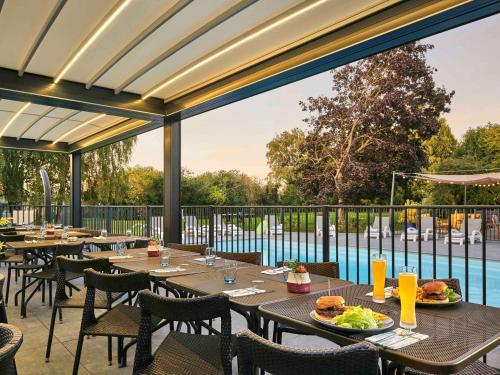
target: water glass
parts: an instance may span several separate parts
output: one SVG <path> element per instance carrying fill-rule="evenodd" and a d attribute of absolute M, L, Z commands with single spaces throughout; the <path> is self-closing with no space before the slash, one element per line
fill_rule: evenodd
<path fill-rule="evenodd" d="M 170 251 L 166 248 L 162 248 L 160 251 L 160 267 L 165 268 L 170 266 Z"/>
<path fill-rule="evenodd" d="M 416 328 L 417 326 L 415 307 L 416 303 L 417 279 L 416 267 L 410 266 L 401 266 L 399 270 L 398 279 L 398 283 L 401 307 L 400 322 L 400 327 L 409 330 Z"/>
<path fill-rule="evenodd" d="M 224 279 L 224 283 L 227 284 L 232 284 L 236 283 L 237 266 L 237 262 L 226 262 L 223 271 Z"/>
<path fill-rule="evenodd" d="M 205 254 L 205 259 L 207 267 L 208 266 L 214 266 L 216 261 L 216 253 L 215 249 L 211 247 L 207 247 Z"/>
<path fill-rule="evenodd" d="M 386 258 L 385 254 L 376 253 L 372 255 L 372 262 L 371 262 L 373 278 L 373 294 L 372 301 L 378 303 L 385 303 L 385 290 L 386 268 Z"/>
<path fill-rule="evenodd" d="M 46 235 L 46 229 L 42 227 L 39 232 L 38 237 L 38 239 L 43 240 L 45 239 Z"/>
<path fill-rule="evenodd" d="M 126 248 L 126 244 L 124 242 L 120 241 L 116 243 L 116 250 L 117 256 L 124 256 L 125 254 Z"/>
<path fill-rule="evenodd" d="M 107 238 L 108 234 L 107 230 L 106 229 L 102 229 L 100 233 L 100 236 L 103 238 Z"/>
<path fill-rule="evenodd" d="M 131 230 L 127 230 L 126 233 L 126 235 L 127 237 L 131 237 L 132 235 L 132 231 Z"/>
<path fill-rule="evenodd" d="M 282 266 L 283 268 L 283 277 L 285 282 L 287 282 L 288 278 L 289 270 L 289 261 L 286 259 L 285 259 Z"/>

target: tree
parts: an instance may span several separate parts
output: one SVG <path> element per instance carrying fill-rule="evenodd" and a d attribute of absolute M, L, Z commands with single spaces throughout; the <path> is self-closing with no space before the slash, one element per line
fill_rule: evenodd
<path fill-rule="evenodd" d="M 332 71 L 334 97 L 309 98 L 300 103 L 302 110 L 309 115 L 305 120 L 309 129 L 301 151 L 303 155 L 298 166 L 298 187 L 301 192 L 317 195 L 320 202 L 336 201 L 340 204 L 357 201 L 362 198 L 372 199 L 389 196 L 391 174 L 393 170 L 417 171 L 427 163 L 423 142 L 439 132 L 439 116 L 447 110 L 454 92 L 449 93 L 443 88 L 437 87 L 432 75 L 435 69 L 426 64 L 425 53 L 433 46 L 426 44 L 411 43 L 404 46 L 387 51 Z"/>
<path fill-rule="evenodd" d="M 468 129 L 459 145 L 453 155 L 457 157 L 469 156 L 481 161 L 485 168 L 492 168 L 492 163 L 499 160 L 499 152 L 500 148 L 499 144 L 500 136 L 500 124 L 487 123 L 487 125 Z"/>
<path fill-rule="evenodd" d="M 444 118 L 440 118 L 439 121 L 439 130 L 437 134 L 432 136 L 430 139 L 424 142 L 424 145 L 427 156 L 430 169 L 428 170 L 432 171 L 432 168 L 443 160 L 452 156 L 458 144 L 457 140 L 451 131 L 451 129 Z"/>
<path fill-rule="evenodd" d="M 127 193 L 126 204 L 133 205 L 163 205 L 163 172 L 157 170 L 152 167 L 146 167 L 136 166 L 126 171 L 128 189 Z"/>

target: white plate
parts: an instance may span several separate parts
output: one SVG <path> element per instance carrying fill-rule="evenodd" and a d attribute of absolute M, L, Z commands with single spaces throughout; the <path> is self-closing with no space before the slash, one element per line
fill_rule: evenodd
<path fill-rule="evenodd" d="M 316 313 L 314 310 L 310 312 L 310 316 L 313 320 L 322 325 L 335 330 L 352 334 L 353 333 L 359 333 L 374 334 L 379 333 L 393 326 L 395 322 L 389 317 L 388 319 L 381 321 L 383 325 L 379 328 L 367 329 L 351 328 L 341 327 L 334 324 L 330 321 L 323 320 L 316 317 Z"/>
<path fill-rule="evenodd" d="M 434 306 L 438 307 L 454 305 L 461 302 L 462 300 L 462 296 L 458 295 L 460 294 L 455 293 L 455 298 L 456 296 L 457 300 L 452 302 L 432 302 L 416 301 L 416 305 L 419 306 Z M 392 297 L 398 300 L 400 300 L 400 298 L 401 297 L 392 295 Z"/>

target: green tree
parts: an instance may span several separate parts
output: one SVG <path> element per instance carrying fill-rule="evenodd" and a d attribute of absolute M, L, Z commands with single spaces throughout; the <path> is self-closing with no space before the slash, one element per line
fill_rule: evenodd
<path fill-rule="evenodd" d="M 127 170 L 126 173 L 128 185 L 126 203 L 132 205 L 159 205 L 163 204 L 163 172 L 157 170 L 152 167 L 146 167 L 136 166 Z"/>
<path fill-rule="evenodd" d="M 432 136 L 430 139 L 424 142 L 425 151 L 427 155 L 429 167 L 429 171 L 444 159 L 451 157 L 457 148 L 458 142 L 452 132 L 450 127 L 444 118 L 439 118 L 439 130 L 437 134 Z"/>

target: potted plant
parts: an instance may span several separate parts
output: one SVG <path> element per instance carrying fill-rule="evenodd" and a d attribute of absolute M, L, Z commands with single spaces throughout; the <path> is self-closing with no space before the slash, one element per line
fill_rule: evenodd
<path fill-rule="evenodd" d="M 296 293 L 309 293 L 310 291 L 311 281 L 306 267 L 295 260 L 289 262 L 290 273 L 288 273 L 287 282 L 287 288 L 289 292 Z"/>
<path fill-rule="evenodd" d="M 8 217 L 1 217 L 0 220 L 0 227 L 5 227 L 10 226 L 13 219 Z"/>
<path fill-rule="evenodd" d="M 153 236 L 154 237 L 151 237 L 148 243 L 148 248 L 147 252 L 148 256 L 153 257 L 159 256 L 160 254 L 158 246 L 159 240 L 157 237 Z"/>

